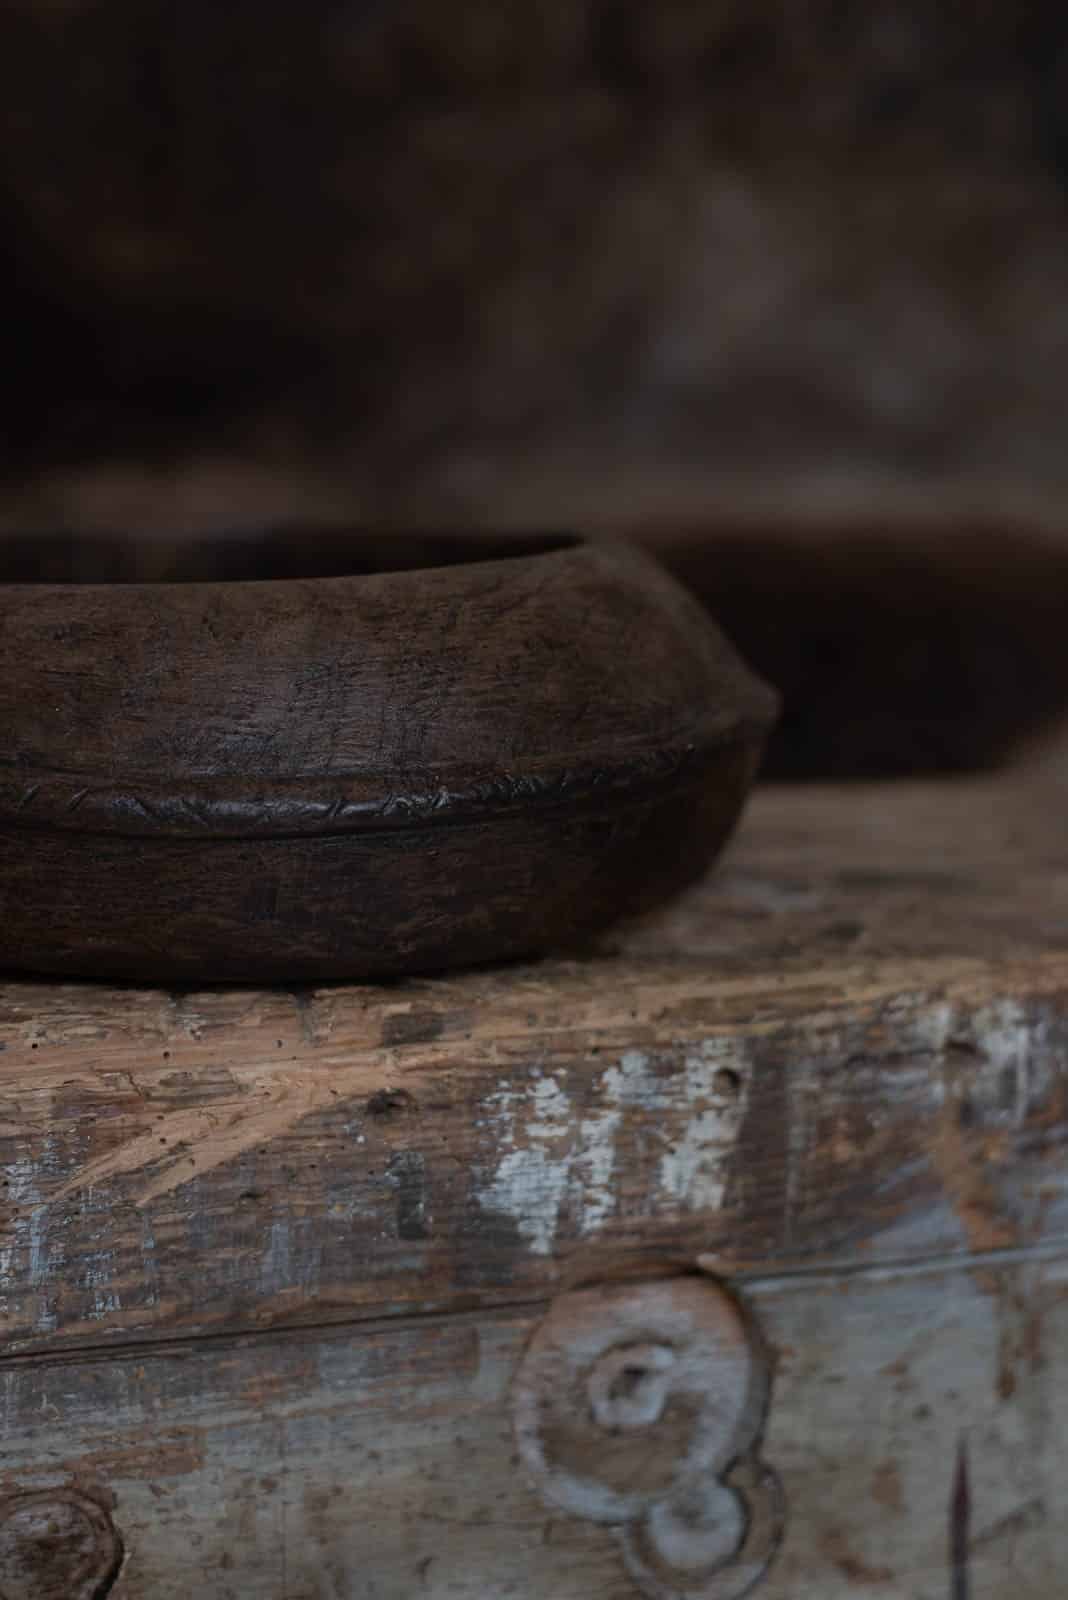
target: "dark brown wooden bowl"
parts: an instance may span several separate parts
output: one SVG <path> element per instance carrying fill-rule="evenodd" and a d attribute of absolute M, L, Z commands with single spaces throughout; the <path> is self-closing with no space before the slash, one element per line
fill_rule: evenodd
<path fill-rule="evenodd" d="M 312 981 L 392 976 L 557 949 L 669 894 L 710 864 L 734 826 L 776 706 L 690 596 L 653 562 L 627 548 L 570 541 L 410 540 L 292 534 L 159 551 L 128 541 L 26 540 L 0 542 L 0 965 L 8 969 L 158 982 Z"/>

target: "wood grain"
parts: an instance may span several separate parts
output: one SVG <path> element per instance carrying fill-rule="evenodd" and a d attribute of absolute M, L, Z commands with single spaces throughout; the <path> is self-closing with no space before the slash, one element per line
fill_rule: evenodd
<path fill-rule="evenodd" d="M 192 1589 L 207 1600 L 374 1600 L 419 1594 L 429 1599 L 634 1600 L 611 1530 L 548 1511 L 518 1468 L 510 1423 L 509 1386 L 540 1308 L 395 1322 L 379 1327 L 265 1334 L 6 1364 L 0 1404 L 4 1457 L 0 1494 L 44 1483 L 110 1495 L 128 1557 L 113 1600 L 184 1600 Z M 973 1505 L 969 1558 L 975 1594 L 1042 1600 L 1057 1592 L 1068 1548 L 1060 1507 L 1068 1384 L 1068 1254 L 1050 1258 L 760 1280 L 749 1285 L 748 1299 L 778 1357 L 765 1449 L 785 1485 L 788 1515 L 785 1546 L 759 1592 L 762 1600 L 830 1599 L 940 1600 L 949 1593 L 948 1526 L 959 1439 L 970 1439 Z"/>
<path fill-rule="evenodd" d="M 0 963 L 6 970 L 152 982 L 294 982 L 407 975 L 557 949 L 662 900 L 704 871 L 738 819 L 776 703 L 686 592 L 650 560 L 621 548 L 550 539 L 531 548 L 489 538 L 416 544 L 423 568 L 350 534 L 328 545 L 298 534 L 179 554 L 166 582 L 115 581 L 106 561 L 88 581 L 50 581 L 50 544 L 0 541 Z M 142 578 L 146 554 L 134 541 L 117 541 L 119 578 Z M 76 580 L 94 556 L 61 543 Z"/>
<path fill-rule="evenodd" d="M 1063 1160 L 1068 1123 L 1068 852 L 1060 838 L 1061 785 L 1053 781 L 761 793 L 726 865 L 668 912 L 635 925 L 585 958 L 384 987 L 164 993 L 84 985 L 6 984 L 0 992 L 0 1315 L 8 1352 L 526 1302 L 586 1280 L 677 1268 L 702 1257 L 734 1272 L 808 1269 L 819 1263 L 924 1260 L 939 1252 L 1014 1251 L 1063 1239 L 1068 1209 Z"/>

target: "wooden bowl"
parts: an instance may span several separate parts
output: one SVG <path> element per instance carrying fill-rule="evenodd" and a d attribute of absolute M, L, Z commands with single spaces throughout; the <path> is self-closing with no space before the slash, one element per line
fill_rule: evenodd
<path fill-rule="evenodd" d="M 568 540 L 405 539 L 293 533 L 160 550 L 125 541 L 6 540 L 0 550 L 0 964 L 6 969 L 174 983 L 311 981 L 392 976 L 557 949 L 666 896 L 707 867 L 732 829 L 753 776 L 776 705 L 689 595 L 652 561 L 627 548 Z"/>

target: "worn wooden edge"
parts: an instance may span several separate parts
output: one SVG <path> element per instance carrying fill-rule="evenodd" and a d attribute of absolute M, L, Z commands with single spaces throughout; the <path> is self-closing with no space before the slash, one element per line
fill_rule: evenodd
<path fill-rule="evenodd" d="M 1008 965 L 973 960 L 899 961 L 721 978 L 693 966 L 619 961 L 535 967 L 404 989 L 168 995 L 81 986 L 5 985 L 0 1006 L 0 1161 L 5 1173 L 0 1252 L 0 1312 L 7 1351 L 515 1303 L 587 1281 L 713 1261 L 721 1271 L 789 1271 L 837 1261 L 923 1259 L 938 1251 L 1010 1250 L 1062 1238 L 1068 1225 L 1068 961 L 1052 955 Z"/>
<path fill-rule="evenodd" d="M 1000 781 L 758 791 L 723 866 L 665 910 L 605 937 L 584 956 L 404 983 L 306 990 L 164 992 L 70 983 L 0 983 L 0 1335 L 8 1352 L 61 1350 L 534 1302 L 571 1285 L 710 1263 L 731 1273 L 793 1273 L 1055 1246 L 1068 1228 L 1068 862 L 1062 757 Z"/>

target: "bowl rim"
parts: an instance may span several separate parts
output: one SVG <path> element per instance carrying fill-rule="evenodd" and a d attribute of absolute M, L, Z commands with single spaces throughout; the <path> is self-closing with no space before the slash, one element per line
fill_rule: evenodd
<path fill-rule="evenodd" d="M 255 779 L 244 774 L 176 775 L 165 782 L 136 771 L 119 776 L 74 771 L 0 753 L 0 826 L 32 835 L 33 830 L 162 840 L 260 839 L 392 832 L 471 824 L 537 810 L 628 803 L 675 784 L 701 780 L 719 764 L 752 750 L 753 765 L 778 713 L 779 696 L 758 678 L 721 634 L 724 673 L 731 680 L 729 702 L 689 704 L 670 734 L 645 746 L 631 737 L 612 750 L 604 745 L 523 759 L 516 767 L 459 760 L 407 769 L 401 766 Z M 319 577 L 151 583 L 0 583 L 0 599 L 43 593 L 90 602 L 110 593 L 118 605 L 163 594 L 196 612 L 196 598 L 207 606 L 219 590 L 256 594 L 291 588 L 378 584 L 403 585 L 431 573 L 476 574 L 481 568 L 549 563 L 587 569 L 596 581 L 607 555 L 615 582 L 646 583 L 685 608 L 682 621 L 665 612 L 664 625 L 718 630 L 696 600 L 647 554 L 622 540 L 560 534 L 551 545 L 475 560 Z M 511 535 L 485 535 L 487 546 L 498 552 Z"/>
<path fill-rule="evenodd" d="M 390 531 L 352 524 L 308 520 L 257 527 L 233 527 L 173 540 L 155 536 L 145 541 L 129 531 L 73 533 L 55 531 L 27 533 L 0 528 L 0 592 L 46 589 L 71 595 L 93 591 L 129 594 L 196 592 L 217 589 L 250 591 L 276 589 L 288 584 L 304 586 L 391 579 L 434 572 L 467 570 L 484 565 L 498 566 L 568 555 L 606 541 L 570 532 L 420 529 Z M 79 547 L 135 557 L 143 568 L 154 555 L 165 568 L 166 552 L 179 551 L 179 574 L 181 562 L 237 553 L 284 555 L 292 540 L 343 542 L 356 554 L 367 549 L 396 552 L 403 547 L 440 547 L 444 559 L 348 569 L 344 563 L 335 570 L 234 577 L 166 576 L 99 578 L 4 577 L 4 556 L 12 550 L 55 552 Z"/>

